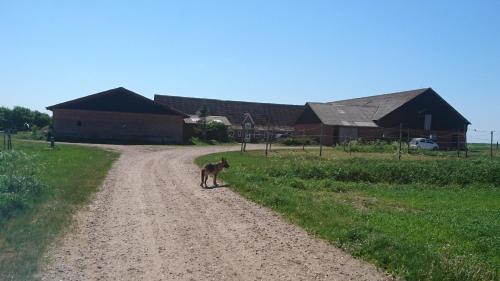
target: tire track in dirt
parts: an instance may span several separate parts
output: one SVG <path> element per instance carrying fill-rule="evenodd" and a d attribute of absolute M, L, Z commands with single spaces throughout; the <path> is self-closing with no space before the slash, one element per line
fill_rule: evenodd
<path fill-rule="evenodd" d="M 388 280 L 386 276 L 370 264 L 356 259 L 324 241 L 311 237 L 303 230 L 286 222 L 271 211 L 246 200 L 227 188 L 203 189 L 199 186 L 200 177 L 198 168 L 192 162 L 197 156 L 219 151 L 236 150 L 240 147 L 158 147 L 136 146 L 110 146 L 121 151 L 122 155 L 112 168 L 102 187 L 90 204 L 75 215 L 75 226 L 64 237 L 61 243 L 53 246 L 46 256 L 45 264 L 39 276 L 43 280 Z"/>

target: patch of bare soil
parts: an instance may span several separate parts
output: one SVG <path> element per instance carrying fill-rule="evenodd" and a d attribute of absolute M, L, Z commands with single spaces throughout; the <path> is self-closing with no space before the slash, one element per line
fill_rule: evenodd
<path fill-rule="evenodd" d="M 240 147 L 173 147 L 160 149 L 142 146 L 118 146 L 110 148 L 119 150 L 123 153 L 113 167 L 103 185 L 90 205 L 76 214 L 74 227 L 46 255 L 46 260 L 39 276 L 42 280 L 387 280 L 386 275 L 367 263 L 354 258 L 326 242 L 312 237 L 299 227 L 289 224 L 269 210 L 246 200 L 227 188 L 201 189 L 199 169 L 192 162 L 199 155 L 226 150 L 236 150 Z"/>

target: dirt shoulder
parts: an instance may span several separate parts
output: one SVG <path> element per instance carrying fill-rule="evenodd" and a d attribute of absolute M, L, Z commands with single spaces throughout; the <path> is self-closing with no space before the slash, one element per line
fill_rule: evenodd
<path fill-rule="evenodd" d="M 269 210 L 246 200 L 227 188 L 203 189 L 199 187 L 200 179 L 199 170 L 192 162 L 198 156 L 219 151 L 238 150 L 239 146 L 177 147 L 117 146 L 108 148 L 120 150 L 122 154 L 90 205 L 76 214 L 76 222 L 72 230 L 67 233 L 62 241 L 47 253 L 45 265 L 39 277 L 43 280 L 386 280 L 386 276 L 371 265 L 359 260 L 321 240 L 312 237 L 298 227 L 291 225 Z"/>

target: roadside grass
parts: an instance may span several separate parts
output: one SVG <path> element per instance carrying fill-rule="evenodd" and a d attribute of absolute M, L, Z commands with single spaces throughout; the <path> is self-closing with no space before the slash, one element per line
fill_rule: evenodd
<path fill-rule="evenodd" d="M 410 280 L 500 280 L 500 186 L 497 179 L 500 174 L 500 161 L 452 159 L 440 156 L 412 156 L 404 161 L 398 161 L 389 153 L 359 153 L 352 157 L 340 157 L 346 153 L 329 149 L 322 160 L 314 150 L 300 151 L 276 150 L 266 158 L 261 151 L 217 153 L 201 157 L 196 160 L 197 165 L 216 161 L 224 155 L 232 167 L 221 174 L 221 178 L 234 190 L 249 199 L 272 209 L 294 224 L 299 225 L 312 234 L 327 240 L 356 256 L 362 258 L 399 277 Z M 413 172 L 411 178 L 406 175 Z"/>
<path fill-rule="evenodd" d="M 112 164 L 118 157 L 117 153 L 94 148 L 60 144 L 54 149 L 50 149 L 47 143 L 39 142 L 30 142 L 14 139 L 14 153 L 21 153 L 27 156 L 31 165 L 34 169 L 35 180 L 43 184 L 42 192 L 25 197 L 27 204 L 14 206 L 7 216 L 0 217 L 0 280 L 30 280 L 34 278 L 42 255 L 49 244 L 55 242 L 55 238 L 70 224 L 74 212 L 89 200 L 90 196 L 96 191 L 104 179 Z"/>

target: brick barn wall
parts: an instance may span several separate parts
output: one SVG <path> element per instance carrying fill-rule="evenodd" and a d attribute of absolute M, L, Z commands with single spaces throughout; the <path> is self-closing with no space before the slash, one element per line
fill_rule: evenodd
<path fill-rule="evenodd" d="M 54 133 L 56 140 L 90 141 L 95 140 L 99 141 L 145 143 L 181 143 L 183 140 L 183 117 L 174 115 L 132 113 L 74 110 L 57 109 L 53 111 Z"/>
<path fill-rule="evenodd" d="M 295 130 L 294 134 L 297 136 L 308 136 L 315 139 L 319 142 L 320 137 L 321 133 L 321 126 L 320 122 L 315 124 L 295 124 Z M 333 126 L 323 125 L 323 145 L 333 145 L 335 137 L 334 132 L 335 134 L 335 127 Z"/>

